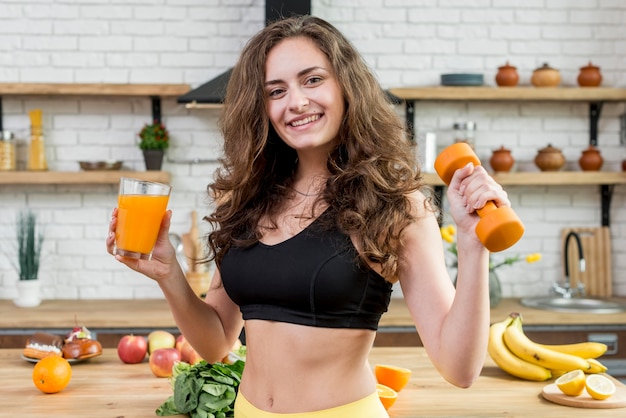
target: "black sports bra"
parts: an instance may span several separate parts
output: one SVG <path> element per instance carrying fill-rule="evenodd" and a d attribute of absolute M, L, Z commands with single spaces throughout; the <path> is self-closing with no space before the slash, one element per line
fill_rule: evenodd
<path fill-rule="evenodd" d="M 376 272 L 363 263 L 349 237 L 335 228 L 328 230 L 322 229 L 321 222 L 317 219 L 297 235 L 275 245 L 267 245 L 260 242 L 248 248 L 231 247 L 222 260 L 220 271 L 225 290 L 232 300 L 239 306 L 245 320 L 258 319 L 291 323 L 319 327 L 365 329 L 376 330 L 381 316 L 387 310 L 391 295 L 392 285 Z M 327 211 L 320 216 L 329 216 Z"/>

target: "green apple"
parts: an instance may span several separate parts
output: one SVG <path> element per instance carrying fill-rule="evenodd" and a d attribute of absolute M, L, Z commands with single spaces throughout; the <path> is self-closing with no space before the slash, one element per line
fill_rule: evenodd
<path fill-rule="evenodd" d="M 158 349 L 163 348 L 174 348 L 176 343 L 176 339 L 173 334 L 163 330 L 156 330 L 151 332 L 148 336 L 148 352 L 151 353 Z"/>

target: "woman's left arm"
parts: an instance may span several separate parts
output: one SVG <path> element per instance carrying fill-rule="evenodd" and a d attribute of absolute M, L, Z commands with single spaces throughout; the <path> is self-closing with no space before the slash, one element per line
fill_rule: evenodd
<path fill-rule="evenodd" d="M 489 253 L 475 235 L 475 226 L 479 219 L 475 211 L 491 199 L 497 206 L 510 205 L 505 192 L 482 168 L 469 165 L 456 172 L 449 186 L 447 195 L 451 213 L 457 227 L 458 269 L 456 291 L 445 264 L 443 243 L 434 212 L 425 206 L 424 196 L 419 193 L 413 195 L 416 221 L 407 228 L 404 234 L 404 244 L 399 270 L 400 283 L 408 307 L 429 357 L 444 378 L 458 387 L 469 387 L 479 375 L 485 360 L 490 320 L 488 283 Z"/>

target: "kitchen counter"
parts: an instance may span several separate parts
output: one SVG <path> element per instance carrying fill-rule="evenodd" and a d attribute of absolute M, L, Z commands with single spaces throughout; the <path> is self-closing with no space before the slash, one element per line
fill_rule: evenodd
<path fill-rule="evenodd" d="M 138 329 L 143 328 L 176 328 L 175 323 L 166 301 L 162 299 L 139 299 L 135 300 L 44 300 L 40 306 L 33 308 L 17 308 L 11 300 L 0 300 L 0 329 L 36 329 L 71 328 L 76 324 L 94 328 Z M 503 299 L 501 303 L 490 312 L 493 323 L 502 320 L 511 312 L 521 312 L 526 325 L 561 325 L 626 324 L 626 312 L 615 314 L 594 314 L 564 313 L 534 309 L 522 306 L 517 299 Z M 379 327 L 412 327 L 413 323 L 403 299 L 393 297 L 388 312 L 383 315 Z"/>
<path fill-rule="evenodd" d="M 73 376 L 67 388 L 58 394 L 47 395 L 37 391 L 31 379 L 33 364 L 20 358 L 21 349 L 0 349 L 0 367 L 3 371 L 3 378 L 0 383 L 0 416 L 19 416 L 23 418 L 50 416 L 104 418 L 151 418 L 156 416 L 154 411 L 172 392 L 167 379 L 154 377 L 151 373 L 147 362 L 131 365 L 121 363 L 114 349 L 105 349 L 103 355 L 72 366 Z M 557 405 L 545 400 L 539 395 L 543 387 L 550 382 L 533 382 L 520 380 L 509 376 L 502 371 L 488 358 L 481 375 L 470 389 L 456 388 L 441 378 L 428 359 L 422 347 L 385 348 L 374 347 L 370 356 L 370 365 L 381 363 L 410 368 L 413 372 L 409 384 L 401 391 L 395 404 L 389 411 L 391 418 L 427 416 L 432 417 L 466 417 L 479 416 L 502 417 L 588 417 L 593 413 L 593 417 L 613 417 L 624 409 L 599 409 L 591 410 Z"/>

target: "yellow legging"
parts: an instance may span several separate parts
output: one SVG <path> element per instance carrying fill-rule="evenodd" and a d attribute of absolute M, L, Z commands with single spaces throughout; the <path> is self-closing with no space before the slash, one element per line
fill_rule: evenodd
<path fill-rule="evenodd" d="M 278 414 L 265 411 L 259 409 L 254 406 L 239 392 L 235 402 L 235 409 L 234 414 L 235 418 L 354 418 L 390 418 L 383 406 L 376 392 L 360 400 L 336 407 L 312 412 Z"/>

